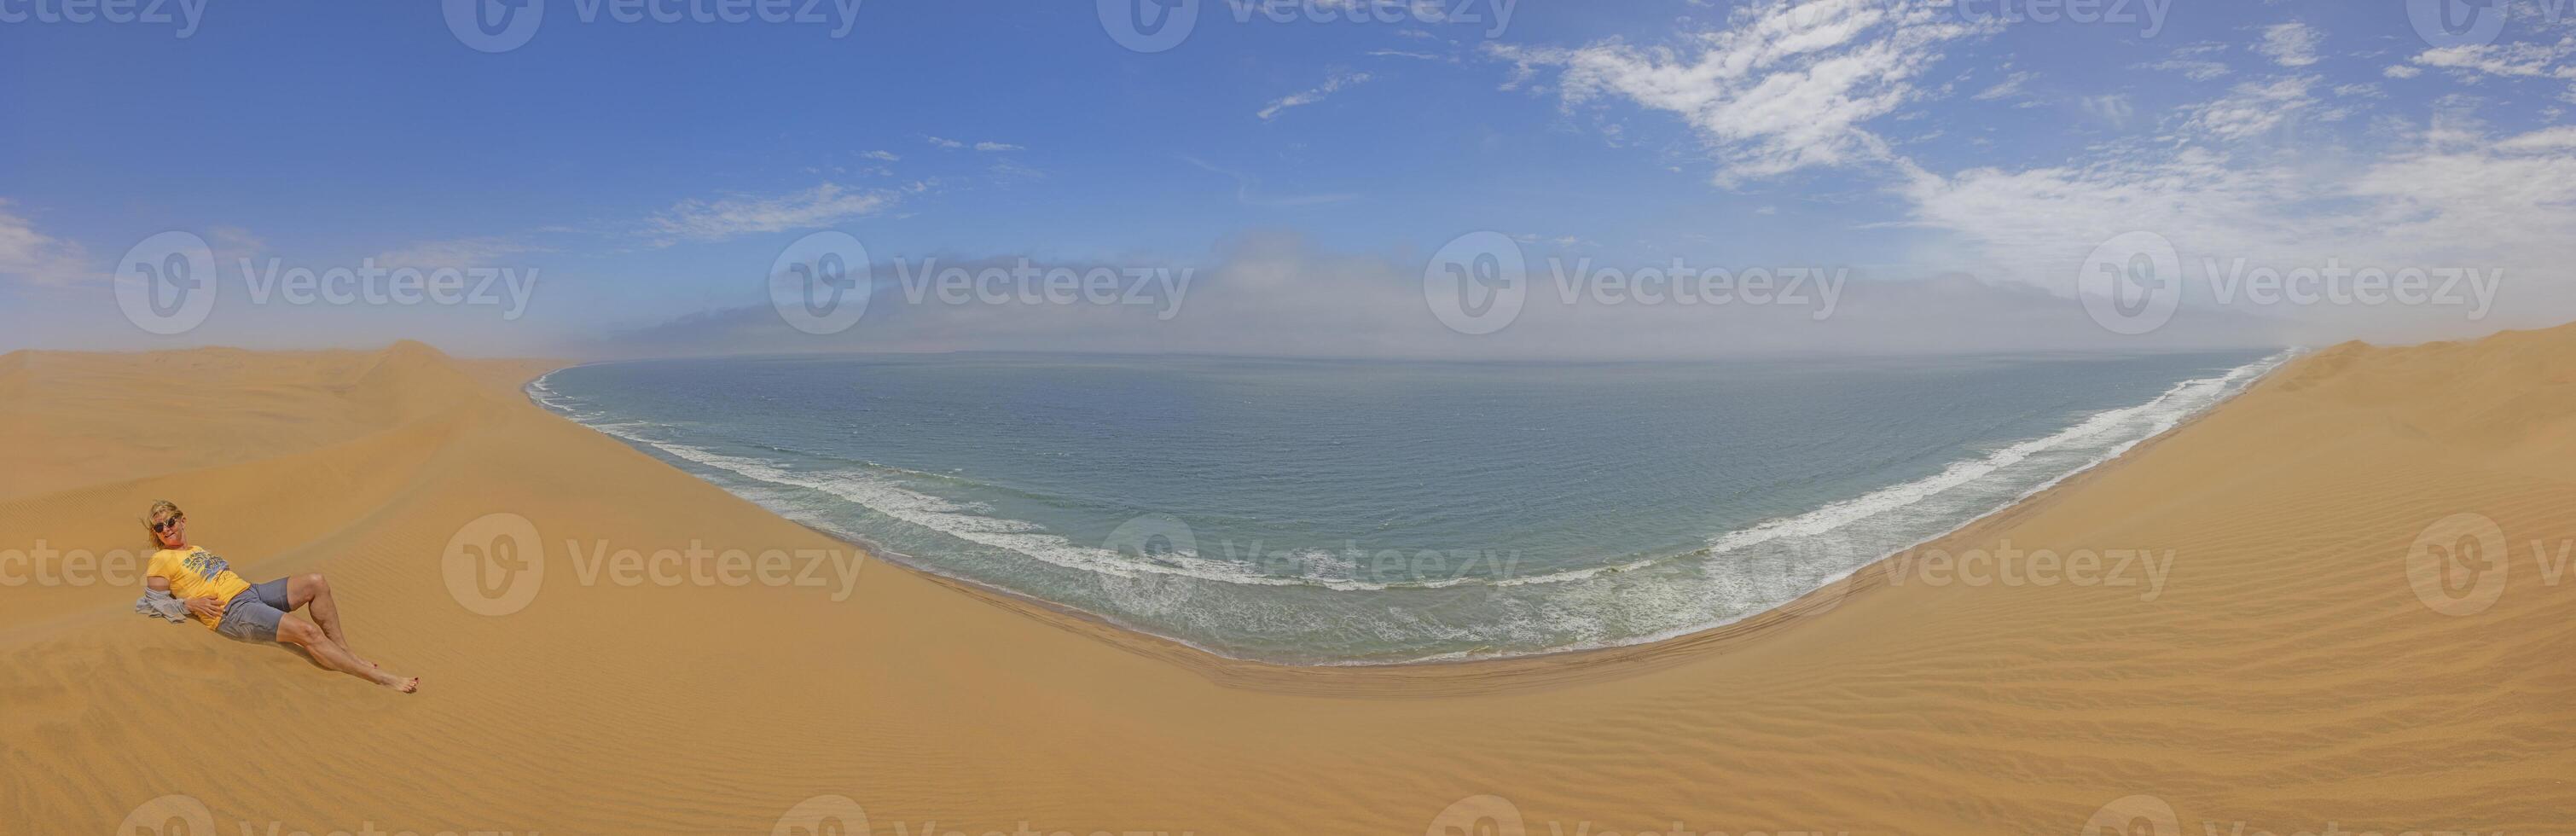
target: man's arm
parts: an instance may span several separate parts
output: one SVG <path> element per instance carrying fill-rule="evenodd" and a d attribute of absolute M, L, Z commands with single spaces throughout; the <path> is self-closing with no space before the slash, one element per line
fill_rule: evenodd
<path fill-rule="evenodd" d="M 136 612 L 155 616 L 174 623 L 187 621 L 188 611 L 184 602 L 174 600 L 168 591 L 171 586 L 165 576 L 147 576 L 145 580 L 147 591 L 135 603 Z"/>
<path fill-rule="evenodd" d="M 222 603 L 212 596 L 200 596 L 185 601 L 184 604 L 189 612 L 202 619 L 212 621 L 219 617 L 222 611 Z M 146 576 L 145 582 L 146 588 L 152 591 L 167 593 L 170 589 L 169 579 L 158 575 Z"/>

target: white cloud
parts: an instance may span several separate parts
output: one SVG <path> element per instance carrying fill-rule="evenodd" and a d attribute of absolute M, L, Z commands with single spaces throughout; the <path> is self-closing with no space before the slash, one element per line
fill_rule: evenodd
<path fill-rule="evenodd" d="M 2309 91 L 2319 80 L 2313 76 L 2292 76 L 2261 83 L 2251 82 L 2237 85 L 2227 96 L 2194 109 L 2187 125 L 2192 129 L 2219 140 L 2240 141 L 2258 137 L 2313 111 L 2316 101 Z"/>
<path fill-rule="evenodd" d="M 949 150 L 972 150 L 980 152 L 1008 152 L 1025 150 L 1024 146 L 1013 144 L 987 141 L 969 142 L 933 135 L 926 135 L 922 138 L 928 143 L 936 147 Z M 896 159 L 893 155 L 882 152 L 871 152 L 865 156 L 888 160 Z"/>
<path fill-rule="evenodd" d="M 2303 67 L 2317 62 L 2316 48 L 2323 37 L 2318 31 L 2301 23 L 2289 22 L 2266 27 L 2263 41 L 2254 48 L 2283 67 Z"/>
<path fill-rule="evenodd" d="M 2386 77 L 2401 79 L 2413 78 L 2421 74 L 2421 70 L 2412 66 L 2400 65 L 2393 65 L 2384 69 L 2383 73 Z"/>
<path fill-rule="evenodd" d="M 1257 117 L 1265 121 L 1271 120 L 1287 109 L 1311 104 L 1321 101 L 1330 94 L 1350 85 L 1368 82 L 1372 78 L 1367 72 L 1354 73 L 1337 73 L 1330 75 L 1322 85 L 1272 101 L 1256 113 Z"/>
<path fill-rule="evenodd" d="M 1719 165 L 1715 180 L 1723 186 L 1807 168 L 1889 158 L 1886 142 L 1865 126 L 1921 95 L 1914 83 L 1948 43 L 1985 31 L 1961 21 L 1944 6 L 1913 0 L 1806 0 L 1739 8 L 1727 28 L 1694 36 L 1684 47 L 1638 47 L 1613 39 L 1570 50 L 1489 45 L 1487 51 L 1513 61 L 1524 78 L 1540 67 L 1561 67 L 1561 97 L 1568 106 L 1618 96 L 1644 107 L 1679 114 L 1709 143 Z"/>
<path fill-rule="evenodd" d="M 2225 267 L 2239 260 L 2284 271 L 2299 267 L 2472 268 L 2505 271 L 2504 291 L 2488 326 L 2525 327 L 2557 323 L 2576 315 L 2576 288 L 2561 277 L 2576 249 L 2564 232 L 2576 228 L 2576 128 L 2557 128 L 2496 138 L 2437 123 L 2420 131 L 2422 147 L 2378 156 L 2320 154 L 2250 160 L 2191 146 L 2165 152 L 2134 146 L 2108 150 L 2088 164 L 2023 170 L 1975 169 L 1948 178 L 1922 171 L 1899 192 L 1913 204 L 1916 224 L 1954 233 L 1966 248 L 1948 257 L 2005 278 L 2071 294 L 2078 268 L 2092 248 L 2122 233 L 2145 229 L 2172 240 L 2183 258 L 2189 298 L 2212 304 L 2210 259 Z M 2357 332 L 2424 338 L 2475 327 L 2459 308 L 2375 308 L 2323 306 L 2295 313 L 2313 332 L 2336 340 Z"/>
<path fill-rule="evenodd" d="M 2086 113 L 2107 123 L 2115 129 L 2126 129 L 2135 112 L 2134 106 L 2124 94 L 2107 94 L 2096 96 L 2086 96 L 2078 99 L 2078 105 Z"/>
<path fill-rule="evenodd" d="M 2215 61 L 2181 58 L 2173 58 L 2163 61 L 2139 66 L 2145 69 L 2179 73 L 2191 81 L 2209 81 L 2228 75 L 2231 71 L 2225 64 Z"/>
<path fill-rule="evenodd" d="M 653 238 L 655 246 L 667 246 L 682 240 L 719 241 L 748 234 L 817 228 L 843 220 L 882 212 L 897 201 L 894 193 L 882 191 L 858 191 L 826 182 L 805 191 L 770 197 L 735 196 L 716 199 L 686 199 L 648 220 L 643 234 Z"/>
<path fill-rule="evenodd" d="M 2025 84 L 2038 76 L 2033 72 L 2016 72 L 2009 75 L 2002 81 L 1976 94 L 1971 98 L 1981 101 L 1989 101 L 2021 95 Z"/>
<path fill-rule="evenodd" d="M 2427 50 L 2413 58 L 2415 64 L 2453 70 L 2470 77 L 2485 75 L 2514 78 L 2550 78 L 2576 80 L 2576 66 L 2568 63 L 2569 56 L 2576 55 L 2576 35 L 2555 43 L 2469 44 Z"/>
<path fill-rule="evenodd" d="M 860 153 L 862 157 L 888 162 L 899 161 L 900 157 L 892 152 L 881 150 L 872 150 Z"/>
<path fill-rule="evenodd" d="M 1233 179 L 1236 184 L 1236 199 L 1241 205 L 1271 208 L 1291 208 L 1343 202 L 1357 198 L 1356 194 L 1336 193 L 1272 196 L 1261 192 L 1258 178 L 1246 173 L 1218 166 L 1194 157 L 1182 156 L 1182 160 L 1195 167 Z"/>
<path fill-rule="evenodd" d="M 37 286 L 58 287 L 102 277 L 106 274 L 91 269 L 85 249 L 78 243 L 50 236 L 38 231 L 29 219 L 11 212 L 9 200 L 0 199 L 0 275 L 11 276 Z"/>
<path fill-rule="evenodd" d="M 408 267 L 420 269 L 461 268 L 496 266 L 508 256 L 531 251 L 533 247 L 505 238 L 495 236 L 419 242 L 376 255 L 377 264 L 389 267 Z"/>

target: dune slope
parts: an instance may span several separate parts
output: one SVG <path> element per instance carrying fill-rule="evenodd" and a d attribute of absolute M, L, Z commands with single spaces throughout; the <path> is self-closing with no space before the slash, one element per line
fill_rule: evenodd
<path fill-rule="evenodd" d="M 1493 832 L 2081 832 L 2324 831 L 2576 833 L 2576 591 L 2563 550 L 2576 533 L 2576 327 L 2398 349 L 2344 345 L 2303 358 L 2211 414 L 2015 509 L 1761 619 L 1650 647 L 1531 660 L 1370 670 L 1295 670 L 1227 662 L 869 561 L 833 542 L 527 403 L 516 389 L 534 366 L 460 362 L 413 343 L 378 352 L 11 354 L 0 365 L 0 680 L 0 833 L 92 833 L 174 817 L 215 830 L 764 833 L 834 811 L 874 832 L 1421 833 L 1490 816 Z M 139 512 L 164 497 L 189 509 L 193 536 L 255 580 L 314 571 L 331 578 L 357 650 L 426 682 L 408 698 L 314 669 L 292 654 L 130 614 Z M 766 577 L 653 559 L 690 549 L 786 552 Z M 543 569 L 449 581 L 505 540 Z"/>

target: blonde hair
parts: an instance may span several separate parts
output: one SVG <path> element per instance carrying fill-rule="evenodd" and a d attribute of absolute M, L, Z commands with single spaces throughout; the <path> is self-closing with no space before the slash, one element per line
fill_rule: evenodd
<path fill-rule="evenodd" d="M 178 506 L 166 499 L 153 503 L 143 521 L 154 549 L 164 548 L 159 536 L 160 532 L 159 528 L 165 521 L 184 519 L 186 515 Z"/>

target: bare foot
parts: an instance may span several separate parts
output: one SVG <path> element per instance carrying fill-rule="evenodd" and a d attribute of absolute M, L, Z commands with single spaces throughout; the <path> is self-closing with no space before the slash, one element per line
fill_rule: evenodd
<path fill-rule="evenodd" d="M 419 677 L 403 677 L 382 672 L 379 667 L 376 678 L 379 684 L 395 689 L 403 693 L 416 693 L 420 681 Z"/>

